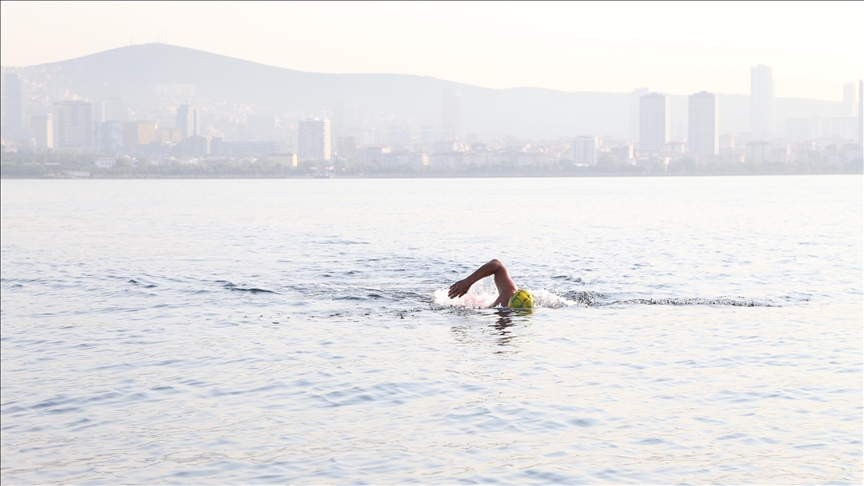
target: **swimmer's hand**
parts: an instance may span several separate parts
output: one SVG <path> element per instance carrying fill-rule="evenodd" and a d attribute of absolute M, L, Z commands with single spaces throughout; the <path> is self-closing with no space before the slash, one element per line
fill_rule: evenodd
<path fill-rule="evenodd" d="M 469 278 L 464 279 L 459 281 L 450 286 L 448 296 L 451 299 L 457 298 L 461 297 L 466 294 L 474 283 L 476 283 Z"/>

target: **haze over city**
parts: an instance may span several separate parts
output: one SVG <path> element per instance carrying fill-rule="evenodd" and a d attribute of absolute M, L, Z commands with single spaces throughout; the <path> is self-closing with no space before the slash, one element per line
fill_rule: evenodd
<path fill-rule="evenodd" d="M 95 167 L 94 176 L 167 175 L 167 164 L 175 176 L 197 173 L 299 175 L 547 174 L 551 175 L 699 173 L 855 172 L 860 164 L 862 36 L 854 21 L 864 12 L 860 3 L 726 4 L 717 3 L 435 4 L 430 3 L 244 4 L 238 16 L 235 4 L 213 4 L 202 10 L 196 3 L 40 4 L 6 2 L 2 4 L 3 136 L 4 176 L 83 175 L 82 168 Z"/>
<path fill-rule="evenodd" d="M 0 484 L 455 484 L 524 485 L 663 484 L 863 484 L 864 298 L 864 2 L 14 2 L 0 1 L 0 314 L 2 378 Z"/>
<path fill-rule="evenodd" d="M 66 60 L 126 45 L 160 41 L 288 69 L 334 73 L 389 73 L 422 75 L 489 88 L 536 87 L 569 91 L 627 92 L 641 85 L 665 93 L 684 95 L 704 90 L 729 94 L 748 94 L 750 81 L 739 73 L 748 66 L 763 64 L 774 67 L 778 96 L 842 101 L 838 85 L 861 78 L 863 51 L 860 26 L 864 8 L 860 2 L 775 3 L 771 2 L 725 3 L 605 3 L 601 2 L 509 4 L 461 3 L 339 3 L 335 4 L 246 2 L 241 10 L 234 4 L 214 3 L 202 9 L 196 2 L 52 3 L 2 2 L 0 45 L 4 66 L 26 66 Z"/>

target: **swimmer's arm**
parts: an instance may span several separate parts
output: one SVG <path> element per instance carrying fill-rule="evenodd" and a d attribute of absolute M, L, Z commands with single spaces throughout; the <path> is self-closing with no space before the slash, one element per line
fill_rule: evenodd
<path fill-rule="evenodd" d="M 474 283 L 489 276 L 496 275 L 496 285 L 499 275 L 503 271 L 509 281 L 509 276 L 503 264 L 498 259 L 493 259 L 482 266 L 466 278 L 457 282 L 450 286 L 448 295 L 451 299 L 460 297 L 466 294 Z"/>
<path fill-rule="evenodd" d="M 491 307 L 507 307 L 509 302 L 509 298 L 502 294 L 499 294 L 499 295 L 496 299 L 490 306 Z"/>

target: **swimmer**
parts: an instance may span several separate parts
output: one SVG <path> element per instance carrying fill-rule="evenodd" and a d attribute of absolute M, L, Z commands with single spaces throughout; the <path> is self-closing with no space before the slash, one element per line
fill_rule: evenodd
<path fill-rule="evenodd" d="M 505 266 L 498 259 L 494 259 L 479 268 L 468 277 L 453 284 L 449 289 L 448 296 L 452 299 L 464 296 L 477 281 L 490 276 L 494 276 L 494 281 L 499 294 L 490 307 L 534 307 L 534 296 L 528 290 L 519 290 L 509 274 Z"/>

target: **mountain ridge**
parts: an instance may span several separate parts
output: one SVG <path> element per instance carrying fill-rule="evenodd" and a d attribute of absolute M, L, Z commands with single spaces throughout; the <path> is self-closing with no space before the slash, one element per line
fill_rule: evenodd
<path fill-rule="evenodd" d="M 50 103 L 48 93 L 60 93 L 92 100 L 110 96 L 122 97 L 136 111 L 146 111 L 145 105 L 152 100 L 153 85 L 196 85 L 196 94 L 188 100 L 230 104 L 252 112 L 297 113 L 320 113 L 340 103 L 356 103 L 368 111 L 392 115 L 393 125 L 439 125 L 442 91 L 462 91 L 465 115 L 465 131 L 479 133 L 482 137 L 552 138 L 589 134 L 628 138 L 631 93 L 568 91 L 536 87 L 488 88 L 426 76 L 384 73 L 313 73 L 275 66 L 185 47 L 154 43 L 116 48 L 68 60 L 23 67 L 3 67 L 4 72 L 18 72 L 32 89 L 43 86 L 42 105 Z M 746 131 L 749 124 L 749 95 L 720 94 L 720 133 Z M 819 100 L 777 98 L 778 119 L 790 116 L 840 116 L 842 103 Z M 677 136 L 687 121 L 686 95 L 671 95 L 671 136 Z M 33 102 L 35 111 L 40 109 L 39 103 Z"/>

